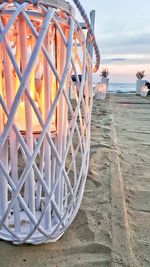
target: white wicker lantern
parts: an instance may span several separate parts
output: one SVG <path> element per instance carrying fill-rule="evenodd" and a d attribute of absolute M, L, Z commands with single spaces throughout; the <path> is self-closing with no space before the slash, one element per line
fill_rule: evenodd
<path fill-rule="evenodd" d="M 37 244 L 45 242 L 52 242 L 58 240 L 73 220 L 80 206 L 84 190 L 88 167 L 89 154 L 90 126 L 92 94 L 91 85 L 92 60 L 86 48 L 85 36 L 80 26 L 75 21 L 73 8 L 67 3 L 63 1 L 42 0 L 32 4 L 31 0 L 26 2 L 18 1 L 0 1 L 0 239 L 11 241 L 16 244 L 29 243 Z M 69 90 L 70 86 L 74 96 L 74 100 L 69 99 Z M 76 86 L 72 80 L 72 75 L 76 76 L 77 81 Z M 81 82 L 77 76 L 82 73 Z"/>
<path fill-rule="evenodd" d="M 101 83 L 97 83 L 95 91 L 95 97 L 96 99 L 100 99 L 104 100 L 106 97 L 106 95 L 107 87 L 105 83 L 99 82 Z"/>

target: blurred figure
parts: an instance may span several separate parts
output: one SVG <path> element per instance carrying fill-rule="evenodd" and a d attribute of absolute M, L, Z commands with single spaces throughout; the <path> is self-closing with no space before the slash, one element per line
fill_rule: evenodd
<path fill-rule="evenodd" d="M 148 90 L 149 88 L 147 95 L 148 96 L 150 96 L 150 82 L 146 81 L 145 86 L 147 86 Z"/>

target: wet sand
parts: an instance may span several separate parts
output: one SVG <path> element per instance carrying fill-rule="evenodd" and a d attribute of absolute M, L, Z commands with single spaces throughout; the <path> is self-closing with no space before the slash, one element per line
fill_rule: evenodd
<path fill-rule="evenodd" d="M 63 236 L 57 243 L 34 246 L 30 245 L 14 246 L 7 242 L 0 241 L 0 267 L 46 267 L 111 267 L 117 267 L 121 266 L 128 267 L 150 267 L 150 166 L 149 162 L 150 156 L 150 99 L 146 99 L 133 95 L 121 95 L 109 95 L 104 101 L 94 100 L 92 116 L 91 137 L 91 151 L 89 171 L 84 196 L 80 210 L 75 220 Z"/>

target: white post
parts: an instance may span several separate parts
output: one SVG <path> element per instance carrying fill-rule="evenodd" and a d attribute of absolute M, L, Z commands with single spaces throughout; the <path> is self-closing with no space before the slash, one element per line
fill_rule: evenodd
<path fill-rule="evenodd" d="M 52 80 L 50 76 L 50 67 L 47 61 L 44 56 L 44 63 L 43 61 L 44 67 L 44 120 L 46 121 L 50 108 L 51 103 L 49 102 L 51 101 L 50 94 L 51 96 L 50 92 L 53 88 L 52 87 Z M 46 138 L 45 140 L 45 181 L 49 190 L 50 190 L 51 186 L 51 149 L 47 140 Z M 45 227 L 48 229 L 52 228 L 51 227 L 51 204 L 47 202 L 47 198 L 45 198 L 45 205 L 48 206 L 45 216 Z M 47 50 L 50 55 L 50 37 L 48 31 L 45 38 L 45 47 Z M 50 124 L 48 128 L 50 135 Z"/>
<path fill-rule="evenodd" d="M 20 16 L 19 21 L 19 33 L 20 41 L 21 59 L 22 73 L 24 73 L 26 66 L 28 62 L 27 40 L 27 33 L 26 24 L 22 16 Z M 25 183 L 25 197 L 28 205 L 32 213 L 35 214 L 35 190 L 34 173 L 33 169 L 31 169 Z M 31 153 L 33 152 L 33 142 L 32 123 L 32 111 L 30 103 L 26 96 L 27 95 L 24 95 L 25 111 L 25 116 L 26 122 L 25 120 L 26 130 L 26 141 L 28 146 Z M 26 84 L 26 87 L 28 91 L 29 89 L 29 79 Z M 31 230 L 33 226 L 31 222 L 30 225 Z"/>
<path fill-rule="evenodd" d="M 88 90 L 90 90 L 90 98 L 89 115 L 89 125 L 91 122 L 91 113 L 93 101 L 93 83 L 92 74 L 92 70 L 93 64 L 91 67 L 91 73 L 89 73 L 88 82 L 89 83 L 88 86 Z M 89 151 L 87 157 L 87 165 L 86 165 L 87 167 L 85 171 L 85 175 L 87 175 L 89 162 L 90 150 L 90 140 L 91 136 L 90 127 L 88 127 L 87 140 L 89 140 L 88 148 L 87 151 Z M 92 10 L 90 13 L 91 27 L 94 33 L 95 27 L 95 10 Z M 90 54 L 92 59 L 92 64 L 93 62 L 93 44 L 91 41 L 88 48 L 89 54 Z"/>
<path fill-rule="evenodd" d="M 90 13 L 91 27 L 94 33 L 95 23 L 95 10 L 92 10 Z M 88 50 L 92 58 L 93 58 L 93 45 L 91 41 L 89 45 L 88 43 Z"/>
<path fill-rule="evenodd" d="M 8 187 L 6 178 L 3 173 L 1 169 L 0 170 L 0 217 L 2 218 L 5 213 L 6 210 L 8 205 Z M 8 141 L 7 139 L 4 145 L 0 150 L 0 159 L 4 165 L 7 170 L 8 170 Z"/>
<path fill-rule="evenodd" d="M 18 65 L 18 66 L 20 70 L 20 50 L 19 39 L 19 35 L 17 34 L 16 39 L 16 54 L 15 55 L 16 61 Z M 20 82 L 18 77 L 16 73 L 15 74 L 15 89 L 14 93 L 16 93 L 18 89 Z M 16 32 L 20 31 L 19 30 L 19 26 L 17 23 L 16 27 L 15 31 L 16 29 Z"/>
<path fill-rule="evenodd" d="M 58 104 L 57 107 L 57 133 L 56 142 L 57 150 L 61 159 L 63 160 L 63 157 L 66 146 L 66 141 L 67 121 L 67 112 L 66 101 L 63 94 L 61 94 L 59 98 Z M 57 69 L 61 79 L 62 77 L 62 76 L 64 68 L 66 61 L 66 48 L 59 32 L 57 32 Z M 63 213 L 63 205 L 64 185 L 64 178 L 61 174 L 58 184 L 56 192 L 56 197 L 59 208 L 61 213 Z M 59 172 L 60 166 L 57 162 L 56 167 L 56 179 Z M 68 84 L 67 86 L 67 79 L 64 85 L 65 91 L 67 91 L 69 86 Z M 66 29 L 64 29 L 65 33 L 66 36 L 67 34 Z"/>
<path fill-rule="evenodd" d="M 8 198 L 8 193 L 7 182 L 5 177 L 1 169 L 0 170 L 0 216 L 1 218 L 4 214 L 7 208 Z M 0 159 L 3 163 L 5 166 L 7 170 L 8 166 L 8 141 L 6 141 L 6 142 L 2 149 L 0 149 Z M 2 79 L 2 51 L 0 48 L 0 95 L 3 96 L 2 87 L 3 80 Z M 4 123 L 3 119 L 4 119 L 2 115 L 3 115 L 3 112 L 1 106 L 0 104 L 0 136 L 3 130 L 3 123 Z"/>
<path fill-rule="evenodd" d="M 37 182 L 36 198 L 36 209 L 39 210 L 40 210 L 41 204 L 41 200 L 42 186 L 39 180 Z M 40 150 L 40 157 L 39 170 L 42 176 L 44 176 L 44 144 L 42 144 Z"/>
<path fill-rule="evenodd" d="M 13 84 L 13 74 L 10 59 L 7 52 L 6 47 L 4 42 L 2 46 L 3 48 L 3 53 L 4 69 L 5 81 L 6 95 L 8 110 L 10 111 L 14 96 L 14 88 L 15 84 Z M 11 173 L 12 179 L 15 183 L 16 184 L 18 180 L 18 159 L 17 152 L 18 150 L 17 145 L 17 141 L 16 136 L 12 128 L 11 127 L 9 134 L 10 155 L 11 169 Z M 15 229 L 16 231 L 20 231 L 20 210 L 19 203 L 17 200 L 16 202 L 13 208 L 14 208 L 14 221 Z"/>

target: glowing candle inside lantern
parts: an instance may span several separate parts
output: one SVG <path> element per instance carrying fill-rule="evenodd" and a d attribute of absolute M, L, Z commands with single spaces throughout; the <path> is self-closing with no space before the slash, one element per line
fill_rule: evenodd
<path fill-rule="evenodd" d="M 33 68 L 30 76 L 28 86 L 29 84 L 29 89 L 30 95 L 34 101 L 34 102 L 44 121 L 45 121 L 45 106 L 44 91 L 44 87 L 45 87 L 43 78 L 44 66 L 44 58 L 42 53 L 40 52 L 38 57 L 37 58 Z M 15 122 L 17 126 L 21 132 L 26 132 L 26 123 L 25 108 L 25 104 L 24 97 L 22 97 L 22 102 L 19 103 L 15 117 Z M 40 133 L 42 129 L 37 116 L 35 112 L 32 107 L 31 111 L 32 119 L 32 130 L 35 134 L 37 132 Z M 51 78 L 50 85 L 51 91 L 51 95 L 49 101 L 51 103 L 54 99 L 56 94 L 55 83 L 54 83 Z M 56 131 L 56 114 L 54 113 L 51 120 L 50 125 L 50 131 L 52 132 Z M 14 81 L 14 91 L 17 92 L 19 85 L 18 79 L 15 76 Z M 29 42 L 28 41 L 29 46 L 28 49 L 28 59 L 29 59 L 32 52 L 31 47 Z M 16 48 L 16 61 L 18 58 L 18 54 L 17 51 L 20 50 Z M 32 42 L 32 47 L 33 45 L 33 40 Z"/>
<path fill-rule="evenodd" d="M 143 96 L 143 97 L 147 96 L 148 90 L 147 86 L 142 86 L 140 92 L 141 96 Z"/>
<path fill-rule="evenodd" d="M 17 111 L 15 119 L 15 122 L 20 131 L 23 131 L 24 132 L 26 128 L 25 117 L 25 104 L 23 100 L 19 105 Z M 38 119 L 34 111 L 32 109 L 32 127 L 33 131 L 37 131 L 41 130 L 40 126 L 38 127 L 39 124 Z M 36 101 L 35 103 L 37 106 L 38 108 L 38 104 Z"/>
<path fill-rule="evenodd" d="M 98 83 L 96 86 L 95 95 L 96 99 L 105 99 L 106 95 L 106 91 L 107 89 L 106 84 L 102 83 Z"/>
<path fill-rule="evenodd" d="M 25 102 L 23 101 L 19 103 L 16 114 L 15 119 L 15 123 L 20 131 L 23 132 L 27 131 L 26 130 L 25 113 Z M 33 109 L 32 110 L 32 130 L 34 133 L 39 132 L 41 132 L 42 129 L 39 121 L 38 118 Z M 51 132 L 57 131 L 56 130 L 56 114 L 54 113 L 51 120 L 50 126 Z M 39 103 L 36 101 L 34 101 L 34 102 L 40 113 L 41 113 L 40 105 L 43 105 L 44 107 L 44 102 L 40 101 L 40 103 Z M 33 96 L 33 92 L 31 90 L 31 96 Z"/>

